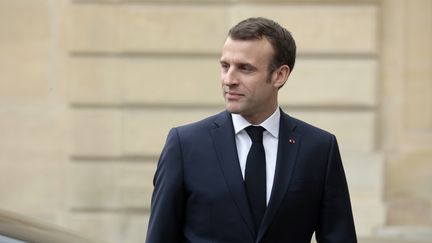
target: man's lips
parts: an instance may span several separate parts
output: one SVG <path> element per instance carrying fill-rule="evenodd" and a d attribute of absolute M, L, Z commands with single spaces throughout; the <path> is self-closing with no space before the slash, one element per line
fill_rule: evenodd
<path fill-rule="evenodd" d="M 243 96 L 245 95 L 242 94 L 237 92 L 229 91 L 225 91 L 225 97 L 230 100 L 234 99 L 238 99 Z"/>

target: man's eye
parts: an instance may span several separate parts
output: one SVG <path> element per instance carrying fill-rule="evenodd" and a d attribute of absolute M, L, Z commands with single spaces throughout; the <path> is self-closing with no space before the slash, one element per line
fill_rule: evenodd
<path fill-rule="evenodd" d="M 247 72 L 248 72 L 252 71 L 252 67 L 251 67 L 247 65 L 243 65 L 245 66 L 240 66 L 240 70 Z"/>

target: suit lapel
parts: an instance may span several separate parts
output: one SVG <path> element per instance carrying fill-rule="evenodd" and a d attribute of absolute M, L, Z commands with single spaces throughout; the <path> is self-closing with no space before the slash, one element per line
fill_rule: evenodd
<path fill-rule="evenodd" d="M 223 112 L 215 119 L 215 125 L 211 130 L 211 135 L 213 139 L 214 145 L 225 180 L 238 209 L 240 212 L 252 235 L 256 235 L 254 228 L 246 193 L 239 163 L 235 140 L 234 129 L 232 124 L 231 115 L 227 112 Z"/>
<path fill-rule="evenodd" d="M 301 140 L 301 135 L 295 132 L 295 125 L 285 113 L 281 112 L 277 158 L 275 176 L 270 200 L 260 228 L 256 242 L 259 242 L 268 228 L 281 204 L 285 194 L 287 191 L 294 171 L 297 154 Z"/>

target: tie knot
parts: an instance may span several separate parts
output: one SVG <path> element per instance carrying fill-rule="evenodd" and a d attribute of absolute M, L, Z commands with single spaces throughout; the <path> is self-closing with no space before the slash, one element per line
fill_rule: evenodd
<path fill-rule="evenodd" d="M 249 126 L 245 128 L 246 131 L 250 137 L 253 143 L 255 142 L 262 143 L 263 137 L 263 132 L 265 129 L 263 127 L 259 126 Z"/>

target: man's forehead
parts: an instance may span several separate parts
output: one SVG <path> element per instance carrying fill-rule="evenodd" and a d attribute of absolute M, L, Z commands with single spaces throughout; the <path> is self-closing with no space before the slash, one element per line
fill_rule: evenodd
<path fill-rule="evenodd" d="M 231 37 L 227 37 L 225 41 L 224 46 L 229 45 L 242 46 L 246 47 L 247 46 L 266 46 L 271 47 L 271 45 L 269 41 L 265 37 L 257 39 L 250 39 L 246 40 L 240 39 L 232 39 Z"/>
<path fill-rule="evenodd" d="M 266 59 L 270 59 L 273 53 L 273 50 L 271 45 L 265 38 L 261 39 L 251 40 L 234 40 L 228 37 L 224 44 L 222 51 L 221 61 L 225 61 L 247 63 L 252 63 L 262 61 Z"/>

